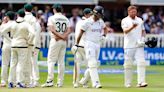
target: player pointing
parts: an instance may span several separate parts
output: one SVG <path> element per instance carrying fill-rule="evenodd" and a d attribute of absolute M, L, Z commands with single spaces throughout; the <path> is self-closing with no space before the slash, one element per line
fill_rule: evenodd
<path fill-rule="evenodd" d="M 133 72 L 132 68 L 134 60 L 136 60 L 137 64 L 138 84 L 136 85 L 139 87 L 146 87 L 147 85 L 146 81 L 145 80 L 145 71 L 146 63 L 144 55 L 144 43 L 145 45 L 144 38 L 146 33 L 145 32 L 145 31 L 142 19 L 138 17 L 137 16 L 137 8 L 134 6 L 129 6 L 128 9 L 128 16 L 123 19 L 121 23 L 121 26 L 123 30 L 124 34 L 124 50 L 125 56 L 124 54 L 125 59 L 124 63 L 125 83 L 125 87 L 131 87 L 132 77 Z"/>

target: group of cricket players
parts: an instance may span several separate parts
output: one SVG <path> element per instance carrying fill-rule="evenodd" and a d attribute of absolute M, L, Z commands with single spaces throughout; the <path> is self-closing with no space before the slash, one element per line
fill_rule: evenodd
<path fill-rule="evenodd" d="M 48 72 L 47 79 L 45 83 L 41 85 L 39 83 L 40 75 L 39 77 L 38 58 L 38 54 L 40 47 L 40 37 L 41 29 L 40 25 L 32 11 L 33 6 L 30 4 L 25 4 L 23 8 L 19 10 L 15 13 L 12 11 L 7 12 L 0 27 L 0 34 L 3 38 L 2 56 L 1 79 L 0 87 L 16 88 L 14 87 L 23 88 L 31 88 L 40 86 L 43 87 L 54 87 L 54 64 L 57 64 L 58 70 L 58 74 L 56 84 L 55 82 L 56 87 L 62 87 L 64 83 L 65 63 L 65 55 L 68 35 L 72 32 L 70 26 L 68 18 L 62 14 L 64 8 L 59 4 L 55 4 L 52 6 L 54 15 L 48 18 L 48 22 L 47 25 L 50 32 L 51 39 L 48 51 L 47 63 L 48 67 Z M 82 19 L 76 24 L 75 33 L 75 45 L 70 49 L 74 55 L 73 83 L 73 87 L 76 88 L 82 86 L 86 88 L 90 87 L 88 84 L 90 80 L 93 88 L 102 88 L 102 86 L 99 78 L 98 69 L 101 61 L 98 60 L 100 51 L 101 44 L 105 42 L 107 37 L 106 36 L 109 31 L 105 24 L 103 20 L 104 12 L 104 7 L 96 5 L 93 10 L 89 8 L 85 8 L 83 11 L 83 15 Z M 145 78 L 145 72 L 146 64 L 144 56 L 145 33 L 142 19 L 137 16 L 137 8 L 134 6 L 129 6 L 127 12 L 128 10 L 128 16 L 123 19 L 121 23 L 122 28 L 124 33 L 124 48 L 125 56 L 124 69 L 125 87 L 132 87 L 133 62 L 137 60 L 137 78 L 138 80 L 137 87 L 146 87 L 147 85 Z M 80 67 L 85 65 L 86 69 L 82 78 L 80 80 Z M 10 66 L 9 71 L 8 75 L 8 67 Z M 15 20 L 15 15 L 18 17 Z"/>

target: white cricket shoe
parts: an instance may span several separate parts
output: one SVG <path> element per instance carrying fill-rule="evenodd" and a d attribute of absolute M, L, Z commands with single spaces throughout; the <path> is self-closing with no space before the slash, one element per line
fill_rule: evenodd
<path fill-rule="evenodd" d="M 53 84 L 53 80 L 49 81 L 48 81 L 44 84 L 40 86 L 42 87 L 53 87 L 54 83 Z"/>
<path fill-rule="evenodd" d="M 33 83 L 34 87 L 38 87 L 39 85 L 39 83 L 37 82 L 35 82 Z"/>
<path fill-rule="evenodd" d="M 126 84 L 125 87 L 128 88 L 132 87 L 131 84 Z"/>
<path fill-rule="evenodd" d="M 148 83 L 141 83 L 137 84 L 137 87 L 147 87 L 148 85 Z"/>
<path fill-rule="evenodd" d="M 79 84 L 78 83 L 74 83 L 73 86 L 74 88 L 78 88 L 79 86 Z"/>
<path fill-rule="evenodd" d="M 102 88 L 101 84 L 97 84 L 92 87 L 94 88 L 98 88 L 96 89 Z"/>
<path fill-rule="evenodd" d="M 61 83 L 57 83 L 56 86 L 57 87 L 59 88 L 63 86 Z"/>
<path fill-rule="evenodd" d="M 88 85 L 88 81 L 86 81 L 83 77 L 79 82 L 79 84 L 83 86 L 83 88 L 88 88 L 89 86 Z"/>
<path fill-rule="evenodd" d="M 5 83 L 1 83 L 0 86 L 1 87 L 6 87 L 6 84 Z"/>

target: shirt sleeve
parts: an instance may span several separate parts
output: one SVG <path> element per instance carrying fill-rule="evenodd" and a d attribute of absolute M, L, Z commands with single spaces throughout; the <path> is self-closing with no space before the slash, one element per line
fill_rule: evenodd
<path fill-rule="evenodd" d="M 53 25 L 52 17 L 49 17 L 48 20 L 47 26 L 49 26 Z"/>
<path fill-rule="evenodd" d="M 84 31 L 88 31 L 87 30 L 89 27 L 89 23 L 86 21 L 84 21 L 84 24 L 83 22 L 80 29 Z"/>
<path fill-rule="evenodd" d="M 143 20 L 141 26 L 143 31 L 144 29 L 145 31 L 144 22 L 144 21 Z"/>
<path fill-rule="evenodd" d="M 121 25 L 121 26 L 124 32 L 124 29 L 128 28 L 128 26 L 125 20 L 122 20 Z"/>
<path fill-rule="evenodd" d="M 0 29 L 0 34 L 3 35 L 8 32 L 9 32 L 12 25 L 10 24 L 12 23 L 6 23 L 8 24 L 4 24 L 2 28 L 1 26 L 2 29 Z"/>

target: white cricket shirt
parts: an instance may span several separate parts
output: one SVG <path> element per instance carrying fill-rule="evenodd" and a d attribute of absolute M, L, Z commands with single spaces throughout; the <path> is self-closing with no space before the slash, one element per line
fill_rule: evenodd
<path fill-rule="evenodd" d="M 101 19 L 100 19 L 96 21 L 95 22 L 92 15 L 91 17 L 85 20 L 83 24 L 80 25 L 82 25 L 81 28 L 84 32 L 85 30 L 85 39 L 86 41 L 90 41 L 95 43 L 100 44 L 100 42 L 103 32 L 104 27 L 105 29 L 105 24 L 103 20 Z"/>
<path fill-rule="evenodd" d="M 55 13 L 54 15 L 48 18 L 48 21 L 47 25 L 50 26 L 54 26 L 56 30 L 56 32 L 60 32 L 58 33 L 63 34 L 66 32 L 69 25 L 69 21 L 67 17 L 66 17 L 60 13 Z M 55 37 L 55 35 L 51 33 L 51 37 Z"/>
<path fill-rule="evenodd" d="M 132 18 L 128 16 L 126 17 L 123 19 L 122 18 L 121 26 L 123 30 L 123 31 L 128 28 L 132 27 L 134 23 L 137 24 L 138 24 L 136 28 L 132 29 L 129 33 L 125 34 L 124 32 L 124 48 L 133 48 L 137 47 L 137 40 L 140 39 L 141 39 L 142 35 L 142 30 L 146 30 L 144 29 L 143 20 L 141 18 L 137 17 L 134 18 L 136 19 L 132 19 Z"/>

